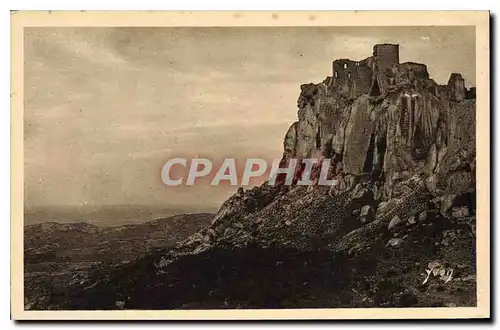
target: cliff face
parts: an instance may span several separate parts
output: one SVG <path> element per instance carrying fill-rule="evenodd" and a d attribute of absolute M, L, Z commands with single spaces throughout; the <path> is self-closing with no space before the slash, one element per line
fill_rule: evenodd
<path fill-rule="evenodd" d="M 389 197 L 395 177 L 401 177 L 402 173 L 406 175 L 421 174 L 429 178 L 432 183 L 442 181 L 442 177 L 447 177 L 449 166 L 440 166 L 442 162 L 448 162 L 450 157 L 455 158 L 459 150 L 466 162 L 471 162 L 475 156 L 475 99 L 465 99 L 466 90 L 460 74 L 452 74 L 448 85 L 441 89 L 429 76 L 425 65 L 413 63 L 396 64 L 387 72 L 378 75 L 375 81 L 385 80 L 386 86 L 381 95 L 371 96 L 374 90 L 355 98 L 350 98 L 343 89 L 333 85 L 330 78 L 319 84 L 302 85 L 302 92 L 298 100 L 299 120 L 293 124 L 285 139 L 285 157 L 307 158 L 314 157 L 318 154 L 333 160 L 332 171 L 335 175 L 366 175 L 383 187 L 383 197 Z"/>
<path fill-rule="evenodd" d="M 298 101 L 298 119 L 285 134 L 282 165 L 292 158 L 331 158 L 330 176 L 337 179 L 334 186 L 270 186 L 266 184 L 245 191 L 241 189 L 221 206 L 210 225 L 172 249 L 137 264 L 133 285 L 114 274 L 96 284 L 96 289 L 76 295 L 70 308 L 89 306 L 89 301 L 100 301 L 99 306 L 111 309 L 115 300 L 125 299 L 124 308 L 254 307 L 337 307 L 472 306 L 475 301 L 475 90 L 466 90 L 461 75 L 453 72 L 447 85 L 439 85 L 430 78 L 425 64 L 399 62 L 396 45 L 377 45 L 372 56 L 362 61 L 339 60 L 334 62 L 333 75 L 320 83 L 302 85 Z M 437 279 L 424 283 L 425 269 L 437 266 L 455 271 L 453 281 L 445 283 Z M 208 272 L 211 282 L 204 277 L 185 277 L 190 272 Z M 147 274 L 138 271 L 146 262 L 149 266 Z M 109 297 L 106 304 L 95 297 Z M 139 284 L 146 276 L 148 285 Z M 313 171 L 313 181 L 319 172 Z"/>

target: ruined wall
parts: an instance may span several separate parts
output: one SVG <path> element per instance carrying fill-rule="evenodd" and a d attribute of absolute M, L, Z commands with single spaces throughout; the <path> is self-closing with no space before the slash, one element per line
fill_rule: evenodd
<path fill-rule="evenodd" d="M 371 61 L 367 59 L 359 62 L 359 64 L 356 69 L 355 84 L 355 93 L 351 97 L 357 97 L 363 94 L 368 94 L 371 86 L 373 73 L 373 69 L 371 65 Z"/>
<path fill-rule="evenodd" d="M 449 98 L 450 89 L 448 85 L 438 85 L 437 88 L 437 93 L 436 95 L 442 98 Z"/>
<path fill-rule="evenodd" d="M 421 63 L 409 62 L 406 62 L 399 64 L 398 69 L 399 72 L 404 72 L 410 75 L 409 79 L 429 79 L 429 74 L 426 65 Z"/>
<path fill-rule="evenodd" d="M 429 79 L 429 75 L 427 69 L 427 65 L 423 64 L 411 62 L 406 62 L 398 65 L 393 68 L 391 74 L 394 78 L 394 84 L 401 86 L 408 86 L 413 87 L 417 83 L 423 87 L 424 85 L 428 86 L 430 82 L 425 81 Z"/>

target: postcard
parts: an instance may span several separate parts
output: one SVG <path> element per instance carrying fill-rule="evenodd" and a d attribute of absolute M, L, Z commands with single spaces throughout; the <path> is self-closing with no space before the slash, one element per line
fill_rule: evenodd
<path fill-rule="evenodd" d="M 489 11 L 438 12 L 126 12 L 12 11 L 12 117 L 11 314 L 15 320 L 142 320 L 413 319 L 490 318 L 490 162 Z"/>

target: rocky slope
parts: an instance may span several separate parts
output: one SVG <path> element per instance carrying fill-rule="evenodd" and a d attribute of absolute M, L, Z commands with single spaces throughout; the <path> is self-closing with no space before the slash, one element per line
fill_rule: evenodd
<path fill-rule="evenodd" d="M 221 206 L 209 225 L 173 248 L 155 252 L 125 266 L 101 269 L 84 284 L 73 286 L 53 304 L 57 308 L 83 309 L 248 308 L 466 306 L 475 306 L 475 91 L 465 89 L 462 77 L 454 72 L 447 85 L 439 85 L 430 78 L 425 65 L 414 63 L 397 63 L 384 70 L 374 69 L 368 92 L 359 94 L 331 77 L 321 83 L 302 85 L 298 103 L 298 119 L 285 134 L 282 165 L 292 159 L 316 158 L 332 160 L 329 176 L 337 180 L 333 186 L 263 185 L 245 191 L 241 189 Z M 312 170 L 313 182 L 318 180 L 318 170 Z M 371 63 L 377 60 L 369 58 L 362 63 Z"/>

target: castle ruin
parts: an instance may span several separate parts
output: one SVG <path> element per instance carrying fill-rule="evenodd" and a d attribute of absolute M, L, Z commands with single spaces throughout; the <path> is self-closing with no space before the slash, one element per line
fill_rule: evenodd
<path fill-rule="evenodd" d="M 373 47 L 373 55 L 360 61 L 354 61 L 347 59 L 338 59 L 333 62 L 333 77 L 332 82 L 334 87 L 339 89 L 345 94 L 352 98 L 355 98 L 363 94 L 368 94 L 376 96 L 381 94 L 381 90 L 386 84 L 378 80 L 378 73 L 391 69 L 394 64 L 399 64 L 399 44 L 378 44 Z"/>

